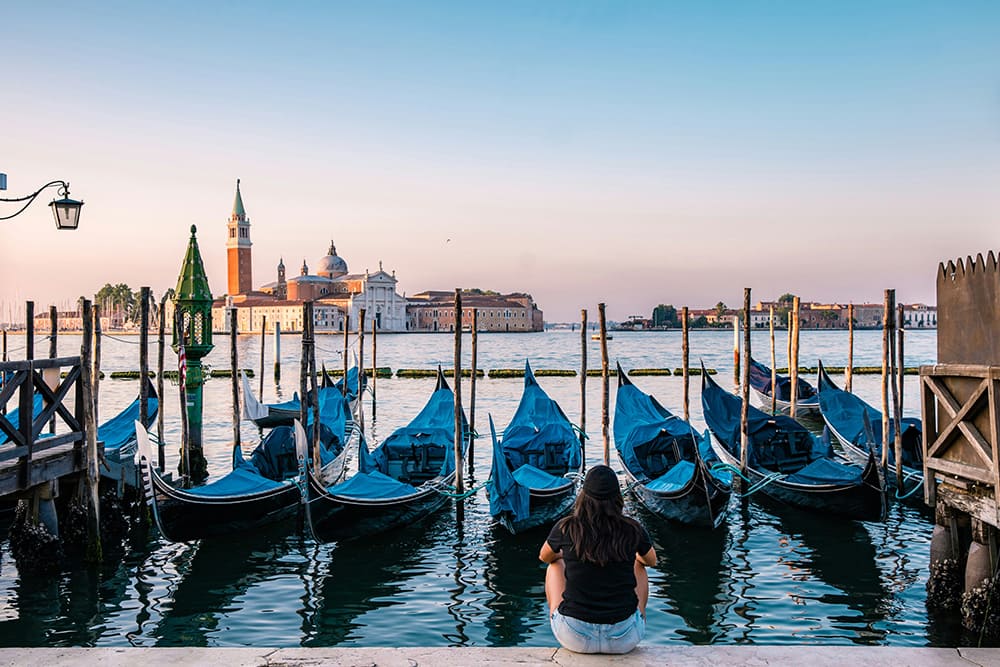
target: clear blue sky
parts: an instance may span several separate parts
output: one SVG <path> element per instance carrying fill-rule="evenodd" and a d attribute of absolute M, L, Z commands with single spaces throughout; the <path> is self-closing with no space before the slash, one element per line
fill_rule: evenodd
<path fill-rule="evenodd" d="M 759 2 L 623 3 L 617 2 L 389 3 L 57 3 L 11 3 L 0 27 L 0 170 L 9 176 L 8 196 L 21 195 L 56 177 L 71 181 L 73 195 L 86 201 L 79 232 L 58 234 L 42 201 L 0 228 L 0 300 L 68 301 L 109 281 L 148 284 L 158 293 L 175 282 L 190 224 L 196 224 L 214 292 L 225 292 L 225 225 L 239 176 L 253 228 L 255 285 L 271 281 L 280 256 L 293 274 L 305 258 L 313 268 L 332 238 L 352 271 L 396 269 L 401 291 L 476 287 L 532 292 L 550 320 L 576 320 L 581 309 L 605 300 L 612 320 L 649 312 L 659 302 L 699 307 L 740 302 L 744 285 L 764 300 L 791 291 L 811 300 L 879 301 L 884 287 L 896 287 L 900 300 L 932 302 L 938 261 L 994 248 L 1000 214 L 1000 2 Z"/>

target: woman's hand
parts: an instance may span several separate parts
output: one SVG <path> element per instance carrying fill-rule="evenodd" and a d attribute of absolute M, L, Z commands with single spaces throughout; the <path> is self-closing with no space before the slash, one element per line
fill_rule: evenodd
<path fill-rule="evenodd" d="M 562 558 L 562 554 L 553 550 L 547 541 L 543 543 L 543 544 L 539 553 L 539 559 L 543 562 L 548 563 L 552 563 Z"/>

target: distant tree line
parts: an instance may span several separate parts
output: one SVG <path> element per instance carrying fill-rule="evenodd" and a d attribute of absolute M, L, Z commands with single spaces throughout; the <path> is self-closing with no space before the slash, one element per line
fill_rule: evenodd
<path fill-rule="evenodd" d="M 656 328 L 673 328 L 681 326 L 680 317 L 680 312 L 673 304 L 659 304 L 652 310 L 651 320 L 652 326 Z M 726 314 L 730 312 L 730 308 L 723 302 L 719 300 L 713 308 L 716 314 L 716 322 L 709 322 L 707 317 L 703 315 L 690 319 L 689 326 L 694 328 L 713 327 L 728 327 L 730 323 L 723 321 Z M 795 295 L 788 293 L 784 293 L 777 300 L 778 305 L 775 309 L 775 319 L 778 324 L 787 321 L 788 314 L 792 309 Z M 836 313 L 830 313 L 835 319 Z"/>

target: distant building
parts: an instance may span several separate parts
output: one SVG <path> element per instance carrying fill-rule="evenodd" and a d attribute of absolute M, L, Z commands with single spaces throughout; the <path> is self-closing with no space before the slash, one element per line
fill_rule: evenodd
<path fill-rule="evenodd" d="M 229 331 L 229 310 L 237 309 L 237 327 L 240 332 L 257 332 L 266 319 L 267 330 L 273 330 L 277 323 L 285 331 L 301 331 L 303 304 L 308 301 L 314 302 L 314 327 L 317 332 L 359 328 L 362 309 L 365 313 L 364 329 L 369 331 L 373 325 L 380 331 L 405 331 L 407 327 L 406 298 L 397 293 L 395 272 L 385 272 L 380 261 L 378 271 L 350 274 L 345 260 L 339 256 L 332 240 L 326 255 L 320 258 L 315 275 L 310 273 L 308 265 L 304 259 L 298 276 L 287 278 L 283 259 L 279 260 L 276 270 L 276 280 L 253 291 L 250 220 L 246 213 L 238 180 L 233 210 L 228 222 L 227 254 L 229 295 L 217 300 L 213 308 L 213 327 L 219 331 Z"/>
<path fill-rule="evenodd" d="M 502 294 L 477 290 L 462 291 L 462 328 L 472 328 L 472 309 L 478 309 L 478 332 L 519 332 L 542 331 L 544 327 L 543 314 L 537 307 L 530 294 L 522 293 Z M 454 331 L 455 321 L 455 304 L 454 291 L 426 291 L 411 296 L 406 305 L 408 329 L 412 331 L 432 332 L 437 331 Z"/>

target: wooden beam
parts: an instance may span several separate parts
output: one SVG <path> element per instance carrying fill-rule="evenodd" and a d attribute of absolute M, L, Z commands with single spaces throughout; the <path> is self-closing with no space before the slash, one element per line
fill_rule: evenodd
<path fill-rule="evenodd" d="M 942 459 L 931 459 L 926 463 L 929 469 L 963 478 L 970 479 L 987 484 L 992 484 L 992 474 L 988 471 L 969 465 Z"/>

